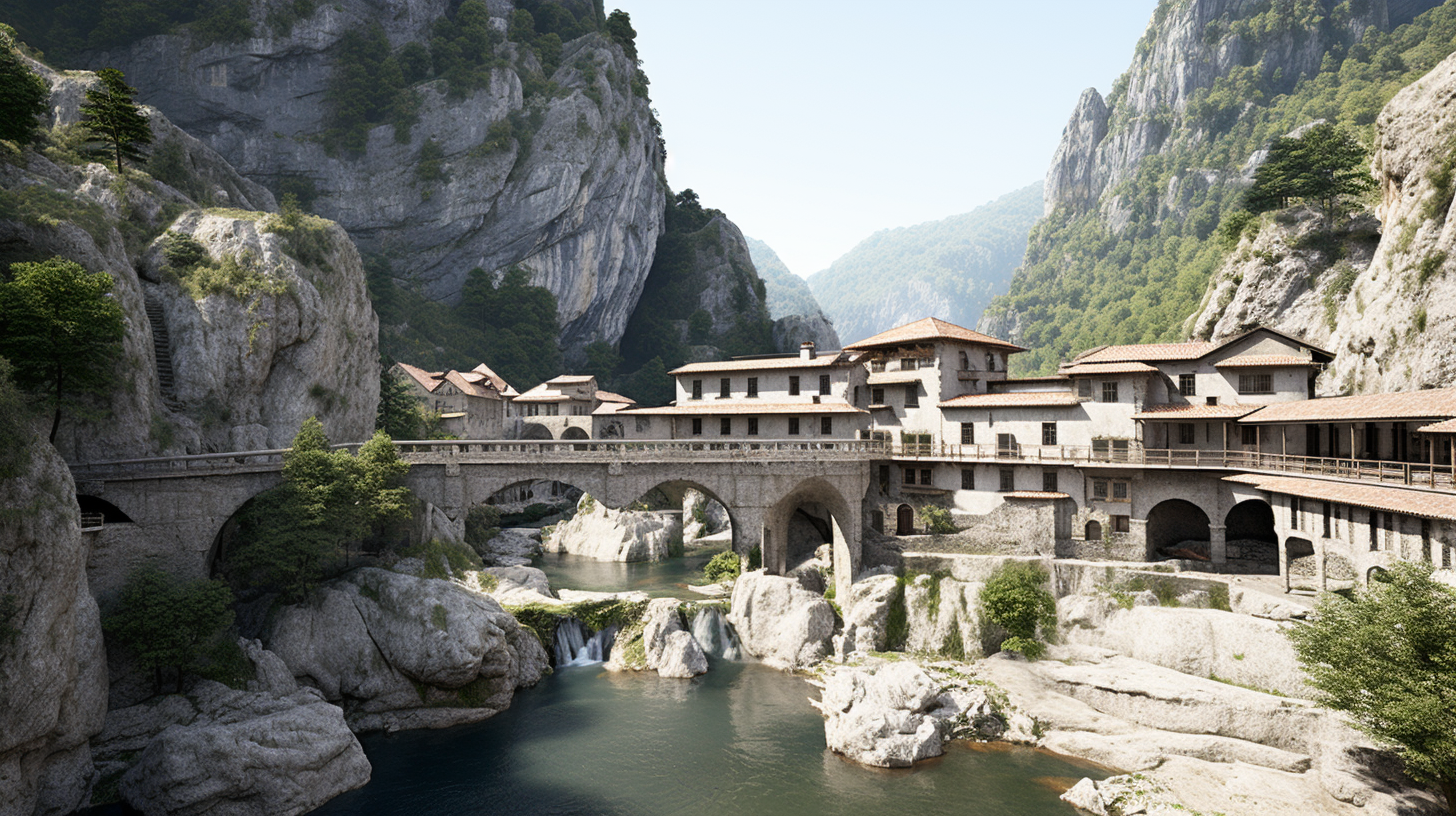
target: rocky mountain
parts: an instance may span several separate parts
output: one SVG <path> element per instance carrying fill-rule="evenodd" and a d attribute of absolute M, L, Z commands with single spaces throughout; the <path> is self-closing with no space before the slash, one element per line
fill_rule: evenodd
<path fill-rule="evenodd" d="M 895 326 L 930 315 L 962 325 L 973 326 L 992 297 L 1004 293 L 1012 273 L 1022 261 L 1029 231 L 1041 215 L 1042 185 L 1038 183 L 1004 196 L 967 213 L 933 222 L 876 232 L 825 269 L 809 277 L 809 285 L 845 342 L 853 342 Z"/>
<path fill-rule="evenodd" d="M 578 0 L 499 0 L 297 3 L 250 0 L 238 5 L 247 12 L 224 28 L 203 19 L 113 47 L 78 52 L 83 65 L 120 67 L 145 101 L 215 149 L 245 176 L 275 191 L 297 193 L 307 208 L 341 224 L 364 251 L 387 257 L 396 280 L 433 300 L 455 303 L 471 268 L 498 274 L 516 264 L 529 270 L 531 283 L 548 288 L 557 298 L 562 343 L 570 359 L 592 341 L 618 342 L 643 288 L 663 218 L 662 148 L 630 34 L 608 33 L 600 6 Z"/>
<path fill-rule="evenodd" d="M 832 323 L 819 306 L 806 280 L 791 272 L 771 247 L 759 240 L 745 236 L 745 242 L 758 275 L 765 285 L 768 309 L 774 321 L 774 344 L 776 349 L 785 352 L 796 351 L 799 345 L 807 341 L 813 342 L 821 349 L 839 348 L 841 343 Z"/>
<path fill-rule="evenodd" d="M 56 72 L 31 62 L 51 88 L 52 120 L 40 149 L 27 149 L 0 163 L 0 265 L 59 256 L 113 277 L 113 296 L 124 312 L 125 334 L 116 370 L 124 383 L 88 413 L 71 413 L 62 424 L 56 444 L 68 461 L 89 461 L 163 454 L 285 447 L 305 417 L 317 414 L 334 440 L 360 440 L 372 433 L 378 391 L 377 330 L 358 253 L 344 232 L 331 222 L 298 213 L 270 214 L 276 203 L 267 190 L 241 177 L 216 153 L 152 109 L 146 109 L 155 148 L 144 172 L 131 168 L 123 175 L 80 154 L 79 102 L 96 77 L 88 72 Z"/>
<path fill-rule="evenodd" d="M 1252 4 L 1233 0 L 1162 0 L 1136 48 L 1132 65 L 1104 97 L 1094 89 L 1084 92 L 1067 126 L 1045 181 L 1044 219 L 1030 237 L 1025 264 L 1012 281 L 1009 293 L 990 306 L 980 328 L 1032 347 L 1016 362 L 1020 372 L 1048 370 L 1075 351 L 1105 344 L 1178 339 L 1188 316 L 1204 307 L 1206 286 L 1232 249 L 1213 234 L 1226 214 L 1236 209 L 1268 144 L 1275 138 L 1321 118 L 1352 129 L 1368 140 L 1382 105 L 1456 49 L 1452 9 L 1432 0 Z"/>
<path fill-rule="evenodd" d="M 1301 336 L 1336 353 L 1335 361 L 1320 378 L 1320 389 L 1333 394 L 1443 387 L 1456 382 L 1456 280 L 1449 263 L 1456 239 L 1451 227 L 1453 156 L 1450 149 L 1456 128 L 1456 61 L 1455 54 L 1394 97 L 1378 117 L 1372 169 L 1379 184 L 1380 200 L 1376 210 L 1334 223 L 1307 209 L 1266 219 L 1255 234 L 1244 238 L 1210 283 L 1208 302 L 1190 321 L 1195 336 L 1223 338 L 1260 322 Z"/>

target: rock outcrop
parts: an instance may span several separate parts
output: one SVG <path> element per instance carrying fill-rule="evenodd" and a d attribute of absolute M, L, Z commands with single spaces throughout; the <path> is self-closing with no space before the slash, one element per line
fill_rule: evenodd
<path fill-rule="evenodd" d="M 824 313 L 805 279 L 791 272 L 774 250 L 764 242 L 745 236 L 744 240 L 758 276 L 764 283 L 769 314 L 774 323 L 774 346 L 782 352 L 795 352 L 804 341 L 814 342 L 819 349 L 839 349 L 841 343 L 831 321 Z"/>
<path fill-rule="evenodd" d="M 414 122 L 402 130 L 381 123 L 370 129 L 361 152 L 325 146 L 334 123 L 330 94 L 350 36 L 377 28 L 391 50 L 429 44 L 440 21 L 456 17 L 460 4 L 437 0 L 385 7 L 369 0 L 323 3 L 284 33 L 268 26 L 263 5 L 253 6 L 255 37 L 236 43 L 200 43 L 188 32 L 146 38 L 128 47 L 87 56 L 87 64 L 122 68 L 144 101 L 160 109 L 231 161 L 243 174 L 276 187 L 315 190 L 311 208 L 343 225 L 367 252 L 389 252 L 396 277 L 420 282 L 431 299 L 454 302 L 471 268 L 499 271 L 518 264 L 530 270 L 532 283 L 549 288 L 557 298 L 564 345 L 577 350 L 593 340 L 618 341 L 642 290 L 663 218 L 662 151 L 638 67 L 606 33 L 589 33 L 564 43 L 555 71 L 546 77 L 533 49 L 498 36 L 479 88 L 458 88 L 442 77 L 413 77 Z M 487 4 L 490 27 L 504 33 L 514 4 L 495 0 Z"/>
<path fill-rule="evenodd" d="M 535 684 L 549 668 L 549 658 L 539 640 L 493 600 L 448 581 L 418 578 L 366 567 L 322 586 L 310 602 L 280 610 L 266 642 L 301 682 L 320 690 L 326 699 L 342 705 L 351 728 L 359 731 L 438 727 L 483 720 L 508 707 L 515 689 Z"/>
<path fill-rule="evenodd" d="M 275 201 L 266 190 L 242 178 L 222 158 L 151 109 L 145 109 L 156 145 L 145 176 L 131 172 L 121 179 L 109 168 L 54 148 L 45 155 L 30 151 L 0 167 L 0 195 L 10 206 L 0 207 L 0 263 L 58 256 L 113 277 L 113 297 L 124 313 L 125 335 L 116 366 L 131 386 L 111 390 L 101 408 L 102 420 L 71 417 L 63 420 L 56 446 L 72 461 L 285 446 L 308 414 L 317 414 L 334 441 L 359 441 L 372 432 L 378 386 L 376 328 L 358 255 L 341 229 L 312 218 L 290 236 L 270 231 L 281 223 L 256 210 L 207 210 L 205 205 L 271 209 Z M 31 62 L 52 89 L 53 126 L 61 143 L 75 130 L 84 91 L 96 80 L 86 72 L 57 73 Z M 159 234 L 189 234 L 199 242 L 207 270 L 163 270 Z"/>
<path fill-rule="evenodd" d="M 161 731 L 147 740 L 135 764 L 120 778 L 119 792 L 126 804 L 145 813 L 178 816 L 217 814 L 287 816 L 308 812 L 342 792 L 362 786 L 370 780 L 371 767 L 339 708 L 325 701 L 316 689 L 297 689 L 288 694 L 234 690 L 213 681 L 201 681 L 187 696 L 171 695 L 159 705 L 117 711 L 107 724 L 120 730 L 135 719 Z"/>
<path fill-rule="evenodd" d="M 509 528 L 503 530 L 485 543 L 478 553 L 487 566 L 510 567 L 523 567 L 529 565 L 533 557 L 543 552 L 540 531 L 527 528 Z"/>
<path fill-rule="evenodd" d="M 731 528 L 731 520 L 726 509 L 722 504 L 695 489 L 689 488 L 684 492 L 683 507 L 683 535 L 684 543 L 692 543 L 702 538 L 723 533 Z"/>
<path fill-rule="evenodd" d="M 816 663 L 828 655 L 836 621 L 834 611 L 823 597 L 803 589 L 795 579 L 755 571 L 740 576 L 734 584 L 729 619 L 739 636 L 745 651 L 775 668 L 796 669 Z"/>
<path fill-rule="evenodd" d="M 648 668 L 656 671 L 662 677 L 689 678 L 702 674 L 708 670 L 706 657 L 691 633 L 685 628 L 679 608 L 680 602 L 672 598 L 662 598 L 650 601 L 644 616 L 643 640 Z"/>
<path fill-rule="evenodd" d="M 840 602 L 844 611 L 843 633 L 838 637 L 836 653 L 844 655 L 857 651 L 885 651 L 887 647 L 887 626 L 892 605 L 898 600 L 903 603 L 902 590 L 895 575 L 875 575 L 851 583 L 850 590 Z"/>
<path fill-rule="evenodd" d="M 87 546 L 83 539 L 71 475 L 55 449 L 38 438 L 7 448 L 6 455 L 24 459 L 14 476 L 0 479 L 0 583 L 0 791 L 0 814 L 7 816 L 68 812 L 86 805 L 93 780 L 89 739 L 102 729 L 107 705 L 106 662 L 98 609 L 88 589 L 86 571 Z"/>
<path fill-rule="evenodd" d="M 575 554 L 599 560 L 629 562 L 662 560 L 682 551 L 682 519 L 677 515 L 652 511 L 616 510 L 607 507 L 586 494 L 579 502 L 574 516 L 558 525 L 542 542 L 546 552 Z"/>

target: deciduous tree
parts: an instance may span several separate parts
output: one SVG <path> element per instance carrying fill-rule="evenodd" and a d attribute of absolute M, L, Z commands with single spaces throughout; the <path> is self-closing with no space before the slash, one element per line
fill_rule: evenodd
<path fill-rule="evenodd" d="M 118 175 L 123 171 L 123 158 L 139 162 L 146 158 L 145 148 L 153 141 L 149 123 L 134 100 L 136 90 L 126 84 L 123 73 L 116 69 L 106 68 L 97 71 L 98 85 L 86 91 L 86 100 L 80 104 L 82 125 L 114 155 Z"/>
<path fill-rule="evenodd" d="M 1414 779 L 1439 786 L 1450 810 L 1456 809 L 1456 615 L 1456 590 L 1432 580 L 1430 565 L 1404 562 L 1348 599 L 1329 593 L 1317 604 L 1315 621 L 1287 631 L 1305 671 L 1324 705 L 1349 713 L 1357 726 L 1379 741 L 1396 748 Z"/>
<path fill-rule="evenodd" d="M 1295 200 L 1303 200 L 1319 206 L 1328 214 L 1333 214 L 1346 197 L 1357 195 L 1371 188 L 1374 183 L 1366 166 L 1367 151 L 1352 135 L 1330 123 L 1320 123 L 1309 127 L 1297 137 L 1281 137 L 1272 144 L 1266 159 L 1255 172 L 1255 179 L 1244 203 L 1249 210 L 1256 213 L 1285 207 Z"/>
<path fill-rule="evenodd" d="M 105 620 L 104 629 L 135 655 L 142 668 L 154 672 L 154 692 L 160 692 L 164 670 L 175 671 L 176 692 L 181 694 L 184 675 L 205 670 L 211 648 L 224 634 L 234 617 L 231 607 L 235 596 L 225 582 L 216 579 L 185 582 L 149 564 L 130 575 L 122 591 L 116 611 Z"/>
<path fill-rule="evenodd" d="M 88 273 L 80 265 L 59 257 L 40 262 L 11 264 L 9 280 L 0 281 L 0 355 L 12 361 L 16 385 L 39 396 L 54 415 L 49 437 L 54 443 L 64 407 L 75 407 L 77 397 L 88 394 L 105 394 L 109 389 L 125 329 L 121 309 L 109 295 L 113 282 L 106 272 Z"/>
<path fill-rule="evenodd" d="M 27 66 L 16 50 L 16 44 L 6 31 L 0 28 L 0 138 L 24 145 L 32 144 L 39 135 L 41 124 L 39 118 L 47 112 L 49 100 L 49 90 L 45 82 Z"/>

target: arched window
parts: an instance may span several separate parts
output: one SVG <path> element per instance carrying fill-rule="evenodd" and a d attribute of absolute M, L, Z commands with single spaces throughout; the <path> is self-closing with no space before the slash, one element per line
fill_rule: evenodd
<path fill-rule="evenodd" d="M 986 371 L 996 371 L 996 362 L 994 354 L 988 352 L 986 355 Z"/>
<path fill-rule="evenodd" d="M 1088 521 L 1085 527 L 1085 533 L 1084 537 L 1086 541 L 1102 541 L 1102 525 L 1097 521 Z"/>

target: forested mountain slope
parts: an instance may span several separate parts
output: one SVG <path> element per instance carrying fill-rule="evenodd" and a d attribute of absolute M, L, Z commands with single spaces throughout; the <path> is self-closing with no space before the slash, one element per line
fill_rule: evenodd
<path fill-rule="evenodd" d="M 974 326 L 992 297 L 1004 293 L 1013 270 L 1021 263 L 1029 231 L 1042 213 L 1042 186 L 1039 182 L 965 213 L 937 221 L 877 232 L 809 279 L 810 288 L 845 343 L 857 341 L 889 328 L 927 316 L 935 316 L 961 325 Z"/>
<path fill-rule="evenodd" d="M 1237 207 L 1263 151 L 1274 138 L 1320 118 L 1352 129 L 1371 145 L 1377 115 L 1396 92 L 1420 78 L 1456 48 L 1456 8 L 1431 2 L 1301 0 L 1251 3 L 1240 0 L 1163 0 L 1135 50 L 1134 62 L 1105 99 L 1092 88 L 1084 93 L 1066 129 L 1046 180 L 1045 218 L 1033 231 L 1024 264 L 1012 281 L 1009 293 L 990 306 L 979 328 L 1032 347 L 1015 361 L 1020 372 L 1047 371 L 1071 353 L 1100 344 L 1172 340 L 1185 333 L 1185 322 L 1203 303 L 1208 282 L 1234 247 L 1215 233 L 1225 216 Z"/>

